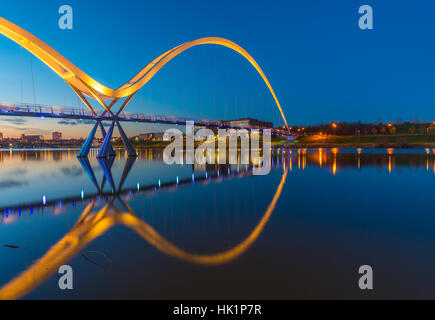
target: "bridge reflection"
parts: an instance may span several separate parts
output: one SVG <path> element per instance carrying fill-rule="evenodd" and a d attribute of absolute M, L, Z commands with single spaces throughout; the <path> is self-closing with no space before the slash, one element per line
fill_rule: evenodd
<path fill-rule="evenodd" d="M 243 240 L 226 251 L 204 255 L 187 252 L 165 238 L 147 222 L 139 218 L 128 204 L 126 199 L 148 192 L 157 192 L 167 190 L 177 190 L 183 186 L 202 182 L 207 185 L 210 181 L 220 181 L 234 176 L 245 177 L 251 174 L 252 167 L 240 165 L 222 165 L 192 166 L 193 174 L 205 170 L 205 175 L 196 175 L 194 179 L 179 179 L 158 185 L 139 186 L 135 188 L 125 188 L 124 185 L 138 158 L 126 158 L 119 183 L 115 182 L 112 172 L 114 158 L 100 159 L 97 166 L 104 172 L 101 179 L 97 179 L 94 169 L 88 159 L 81 159 L 80 163 L 95 187 L 96 193 L 85 198 L 60 199 L 44 204 L 33 204 L 41 207 L 56 206 L 60 200 L 65 205 L 69 202 L 82 201 L 86 206 L 73 228 L 32 265 L 0 289 L 0 299 L 13 299 L 22 297 L 36 288 L 56 272 L 59 266 L 68 262 L 93 241 L 116 225 L 126 226 L 164 254 L 192 263 L 205 266 L 225 264 L 239 257 L 256 241 L 272 215 L 289 172 L 299 169 L 318 168 L 338 175 L 341 169 L 350 168 L 377 168 L 391 172 L 396 168 L 418 168 L 432 171 L 435 170 L 435 159 L 430 150 L 401 151 L 397 150 L 376 150 L 374 154 L 361 150 L 315 149 L 275 149 L 271 160 L 272 168 L 283 168 L 283 174 L 270 203 L 254 228 Z M 61 152 L 41 151 L 24 151 L 14 155 L 8 151 L 0 151 L 0 159 L 5 160 L 14 156 L 29 160 L 53 159 L 70 156 L 71 151 L 65 150 Z M 161 159 L 162 153 L 144 149 L 139 151 L 139 159 Z M 119 152 L 116 157 L 123 158 L 123 153 Z M 105 186 L 109 186 L 110 191 L 104 191 Z M 11 208 L 10 213 L 19 208 Z"/>
<path fill-rule="evenodd" d="M 130 157 L 126 160 L 120 181 L 117 185 L 113 178 L 111 169 L 114 162 L 114 157 L 105 159 L 99 159 L 99 165 L 104 173 L 101 183 L 97 180 L 92 167 L 88 159 L 80 159 L 81 164 L 98 191 L 98 195 L 91 198 L 75 224 L 69 232 L 55 244 L 39 259 L 15 278 L 0 288 L 0 299 L 17 299 L 29 293 L 57 272 L 58 268 L 69 261 L 94 240 L 116 225 L 124 225 L 132 230 L 145 240 L 164 254 L 199 265 L 218 265 L 228 263 L 241 255 L 256 241 L 272 215 L 285 183 L 288 171 L 284 160 L 282 177 L 272 199 L 260 220 L 250 234 L 239 243 L 228 250 L 213 254 L 197 254 L 188 252 L 167 240 L 154 229 L 150 224 L 139 218 L 122 197 L 126 193 L 133 193 L 133 190 L 127 190 L 122 187 L 136 160 Z M 200 177 L 196 182 L 214 179 L 221 179 L 225 177 L 225 172 L 231 173 L 230 167 L 222 165 L 217 165 L 218 170 L 204 177 Z M 252 168 L 239 169 L 238 176 L 251 175 Z M 186 184 L 194 183 L 195 179 L 182 181 L 176 180 L 177 187 Z M 103 194 L 104 184 L 109 184 L 111 188 L 111 194 Z M 160 185 L 159 190 L 170 188 L 173 184 Z M 102 208 L 97 208 L 102 204 Z"/>
<path fill-rule="evenodd" d="M 163 154 L 161 149 L 138 149 L 138 158 L 129 160 L 125 151 L 121 149 L 115 149 L 115 157 L 100 159 L 95 157 L 99 149 L 92 149 L 92 154 L 98 162 L 98 167 L 103 173 L 102 180 L 97 182 L 96 175 L 89 159 L 75 157 L 77 150 L 64 149 L 66 150 L 48 149 L 44 150 L 0 151 L 0 162 L 13 161 L 20 159 L 24 161 L 35 161 L 39 162 L 50 161 L 59 162 L 63 160 L 78 161 L 97 191 L 74 196 L 65 196 L 58 198 L 50 197 L 44 201 L 26 202 L 22 201 L 17 205 L 0 205 L 0 216 L 23 213 L 27 210 L 35 211 L 52 207 L 66 206 L 80 202 L 87 202 L 112 196 L 115 188 L 116 189 L 111 170 L 116 158 L 117 163 L 126 160 L 124 171 L 121 177 L 123 184 L 136 161 L 154 163 L 163 162 Z M 180 153 L 180 166 L 191 167 L 192 176 L 188 173 L 187 177 L 175 176 L 169 181 L 162 181 L 158 184 L 154 183 L 135 183 L 134 186 L 124 187 L 119 192 L 123 195 L 145 194 L 160 191 L 177 188 L 194 183 L 207 183 L 213 180 L 219 180 L 236 176 L 241 177 L 253 175 L 253 165 L 258 162 L 258 157 L 249 157 L 249 164 L 242 164 L 242 151 L 238 150 L 235 164 L 217 164 L 218 153 L 216 153 L 216 164 L 203 164 L 183 165 L 193 155 L 189 153 Z M 280 167 L 283 163 L 275 161 L 270 169 Z M 33 170 L 37 171 L 39 167 L 35 166 Z M 110 188 L 105 188 L 106 183 Z"/>
<path fill-rule="evenodd" d="M 351 149 L 345 150 L 321 148 L 317 149 L 276 149 L 272 150 L 271 168 L 282 166 L 284 161 L 290 171 L 318 168 L 328 171 L 334 175 L 347 168 L 375 168 L 392 173 L 403 168 L 422 169 L 435 173 L 435 156 L 432 149 L 404 150 L 382 149 L 373 150 Z M 5 214 L 10 216 L 19 212 L 26 210 L 60 206 L 65 206 L 71 203 L 91 200 L 100 197 L 108 197 L 112 195 L 113 182 L 110 177 L 110 170 L 105 170 L 103 188 L 95 180 L 95 176 L 89 168 L 90 164 L 88 159 L 83 159 L 79 161 L 98 192 L 78 196 L 50 199 L 43 203 L 39 201 L 32 203 L 22 203 L 18 206 L 8 206 L 4 202 L 0 208 L 0 215 L 3 221 Z M 77 150 L 72 149 L 56 150 L 24 150 L 18 151 L 12 150 L 0 150 L 0 162 L 14 161 L 18 158 L 24 161 L 36 161 L 40 162 L 48 160 L 52 161 L 71 160 L 75 161 Z M 212 165 L 192 165 L 192 171 L 196 182 L 206 182 L 215 179 L 222 179 L 227 176 L 251 174 L 251 166 L 240 164 L 233 165 L 216 164 Z M 138 193 L 151 193 L 159 189 L 164 190 L 192 183 L 191 177 L 178 179 L 178 184 L 175 176 L 171 182 L 162 182 L 160 186 L 153 184 L 140 184 L 139 189 L 136 185 L 122 189 L 125 194 Z M 161 150 L 143 148 L 137 150 L 139 161 L 151 162 L 155 161 L 160 162 L 164 160 Z M 124 150 L 115 148 L 116 160 L 120 161 L 127 158 Z M 111 166 L 109 162 L 100 161 L 100 169 Z M 94 159 L 97 155 L 98 149 L 91 149 L 91 154 Z M 108 181 L 111 187 L 103 192 L 104 186 Z M 219 163 L 218 154 L 216 152 L 216 163 Z M 240 153 L 237 160 L 241 160 Z M 188 157 L 184 153 L 183 157 Z M 185 163 L 184 159 L 180 163 Z"/>

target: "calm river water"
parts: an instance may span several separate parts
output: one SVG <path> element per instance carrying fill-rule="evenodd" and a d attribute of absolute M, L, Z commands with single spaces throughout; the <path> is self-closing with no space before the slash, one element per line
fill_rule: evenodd
<path fill-rule="evenodd" d="M 435 214 L 432 210 L 432 187 L 435 180 L 435 156 L 432 150 L 300 150 L 274 151 L 273 156 L 273 170 L 266 176 L 254 176 L 246 165 L 231 166 L 166 165 L 159 150 L 142 149 L 137 159 L 129 161 L 119 149 L 113 161 L 98 161 L 94 149 L 88 161 L 78 161 L 75 150 L 0 150 L 0 297 L 36 299 L 90 299 L 95 298 L 198 299 L 387 298 L 435 298 Z M 361 291 L 358 286 L 360 265 L 370 265 L 374 272 L 374 290 Z M 59 290 L 60 265 L 71 265 L 73 272 L 73 290 Z"/>

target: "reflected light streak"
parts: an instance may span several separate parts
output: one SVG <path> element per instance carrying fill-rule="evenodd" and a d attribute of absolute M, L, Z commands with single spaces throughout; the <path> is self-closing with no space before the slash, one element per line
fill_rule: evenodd
<path fill-rule="evenodd" d="M 389 173 L 391 173 L 392 169 L 392 164 L 391 155 L 389 155 L 388 168 Z"/>
<path fill-rule="evenodd" d="M 322 167 L 322 162 L 323 154 L 323 150 L 324 149 L 320 148 L 318 150 L 319 156 L 318 154 L 319 160 L 319 165 L 321 169 Z"/>

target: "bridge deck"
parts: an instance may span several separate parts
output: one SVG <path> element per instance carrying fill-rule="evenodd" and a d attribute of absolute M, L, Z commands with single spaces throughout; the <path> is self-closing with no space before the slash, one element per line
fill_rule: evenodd
<path fill-rule="evenodd" d="M 90 110 L 84 109 L 72 108 L 68 108 L 57 106 L 52 106 L 28 104 L 14 104 L 0 103 L 0 116 L 30 117 L 47 118 L 68 119 L 104 121 L 111 121 L 114 119 L 109 115 L 105 114 L 104 111 L 97 111 L 94 115 Z M 215 121 L 203 119 L 196 119 L 171 116 L 123 112 L 122 112 L 118 116 L 119 121 L 131 122 L 152 123 L 179 125 L 185 125 L 187 121 L 193 121 L 198 126 L 226 128 L 234 128 L 239 129 L 242 127 L 237 127 L 225 125 L 222 121 Z M 272 129 L 272 132 L 278 132 L 281 134 L 286 134 L 283 132 L 278 130 Z"/>

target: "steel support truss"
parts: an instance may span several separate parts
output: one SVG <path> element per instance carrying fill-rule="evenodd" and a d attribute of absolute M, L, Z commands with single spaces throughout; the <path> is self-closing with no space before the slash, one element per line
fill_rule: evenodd
<path fill-rule="evenodd" d="M 115 115 L 112 111 L 112 108 L 119 99 L 117 98 L 112 100 L 109 106 L 107 106 L 103 99 L 90 87 L 83 82 L 87 87 L 94 97 L 105 109 L 101 116 L 102 117 L 108 114 L 112 117 L 112 121 L 107 133 L 106 132 L 102 123 L 101 120 L 97 120 L 97 121 L 83 145 L 77 156 L 77 157 L 82 158 L 88 157 L 98 127 L 99 126 L 104 140 L 98 152 L 97 158 L 105 158 L 115 156 L 115 153 L 113 149 L 112 142 L 113 131 L 116 124 L 123 143 L 129 157 L 137 157 L 137 153 L 129 140 L 118 119 L 119 114 L 120 114 L 131 100 L 135 93 L 132 94 L 127 97 Z M 81 91 L 68 82 L 71 87 L 91 112 L 97 117 L 97 114 Z"/>

